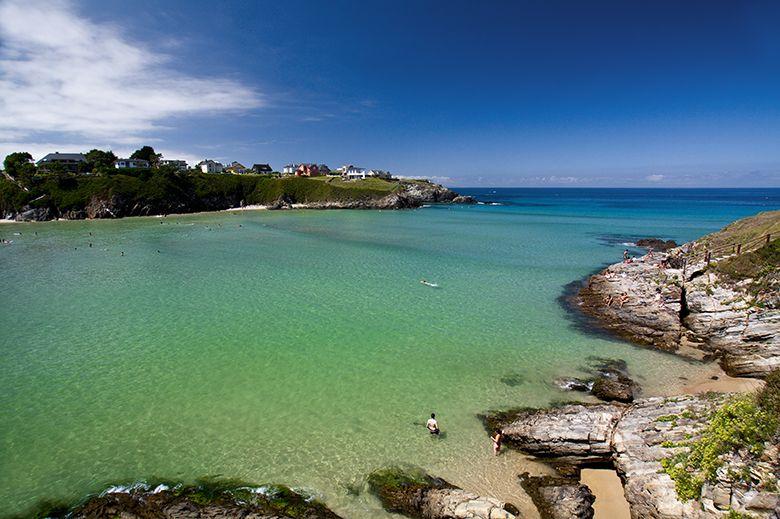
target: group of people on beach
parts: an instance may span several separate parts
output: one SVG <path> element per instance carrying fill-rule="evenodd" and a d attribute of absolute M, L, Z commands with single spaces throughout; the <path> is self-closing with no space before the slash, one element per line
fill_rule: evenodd
<path fill-rule="evenodd" d="M 426 427 L 431 435 L 437 436 L 440 435 L 440 429 L 435 413 L 431 413 L 430 417 L 426 423 Z M 499 429 L 495 434 L 490 436 L 493 447 L 494 455 L 498 455 L 502 446 L 503 436 L 503 430 Z"/>

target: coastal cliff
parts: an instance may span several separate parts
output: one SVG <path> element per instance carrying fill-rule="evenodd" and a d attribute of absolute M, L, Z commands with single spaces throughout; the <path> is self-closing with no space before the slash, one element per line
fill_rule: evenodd
<path fill-rule="evenodd" d="M 578 307 L 603 327 L 630 341 L 673 352 L 682 352 L 681 347 L 691 347 L 720 359 L 723 369 L 731 376 L 764 377 L 773 370 L 780 368 L 780 211 L 773 211 L 738 221 L 718 232 L 665 252 L 656 252 L 631 261 L 614 264 L 589 278 L 576 297 Z"/>
<path fill-rule="evenodd" d="M 304 178 L 300 177 L 275 178 L 259 175 L 229 175 L 181 173 L 156 170 L 135 176 L 116 174 L 105 176 L 74 175 L 37 177 L 28 187 L 8 178 L 0 178 L 0 215 L 3 219 L 21 221 L 43 221 L 57 219 L 88 219 L 159 215 L 223 210 L 245 206 L 264 206 L 270 209 L 301 208 L 324 209 L 408 209 L 431 203 L 475 203 L 474 198 L 462 196 L 446 187 L 425 181 L 409 180 L 390 181 L 379 179 L 346 181 L 333 177 Z"/>

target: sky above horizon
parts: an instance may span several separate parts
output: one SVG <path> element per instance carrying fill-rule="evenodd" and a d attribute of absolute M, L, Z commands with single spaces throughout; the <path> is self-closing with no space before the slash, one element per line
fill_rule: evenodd
<path fill-rule="evenodd" d="M 249 1 L 215 2 L 203 0 L 0 0 L 0 155 L 29 150 L 36 159 L 47 153 L 111 149 L 122 156 L 147 143 L 171 159 L 239 161 L 247 165 L 269 162 L 276 170 L 291 162 L 319 162 L 335 167 L 349 163 L 388 170 L 398 175 L 429 177 L 452 186 L 780 187 L 780 1 L 658 1 L 654 2 L 466 1 Z"/>

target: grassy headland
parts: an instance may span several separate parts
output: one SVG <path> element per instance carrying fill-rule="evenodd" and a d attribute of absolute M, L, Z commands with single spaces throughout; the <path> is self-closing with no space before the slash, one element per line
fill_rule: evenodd
<path fill-rule="evenodd" d="M 161 168 L 97 176 L 78 174 L 40 174 L 25 181 L 0 178 L 0 215 L 7 217 L 34 210 L 45 216 L 32 219 L 101 217 L 99 211 L 108 211 L 108 217 L 131 216 L 220 210 L 243 205 L 269 205 L 281 200 L 291 203 L 309 204 L 322 203 L 345 203 L 361 201 L 375 201 L 402 190 L 411 183 L 430 186 L 427 182 L 391 181 L 376 178 L 353 181 L 344 181 L 336 177 L 286 177 L 280 178 L 267 175 L 252 175 L 210 174 L 172 171 Z"/>

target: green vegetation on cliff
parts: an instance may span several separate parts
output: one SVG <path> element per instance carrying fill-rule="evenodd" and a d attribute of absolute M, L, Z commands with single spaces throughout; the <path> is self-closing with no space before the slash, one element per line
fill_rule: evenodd
<path fill-rule="evenodd" d="M 719 408 L 713 412 L 701 437 L 689 444 L 686 450 L 666 459 L 661 460 L 663 470 L 674 480 L 677 493 L 682 501 L 700 498 L 702 486 L 705 481 L 715 482 L 718 469 L 724 465 L 726 456 L 739 450 L 746 450 L 750 459 L 757 460 L 764 450 L 766 442 L 770 441 L 778 431 L 780 423 L 780 371 L 775 371 L 767 377 L 765 388 L 756 394 L 736 396 L 732 398 Z"/>
<path fill-rule="evenodd" d="M 271 204 L 280 199 L 296 203 L 341 202 L 378 199 L 400 189 L 399 182 L 376 179 L 346 182 L 333 178 L 305 178 L 295 177 L 279 178 L 263 175 L 240 175 L 181 172 L 160 168 L 97 176 L 74 174 L 39 174 L 22 182 L 0 177 L 0 215 L 12 215 L 30 209 L 48 209 L 53 217 L 83 217 L 91 204 L 104 202 L 116 216 L 128 216 L 218 210 L 245 204 Z"/>
<path fill-rule="evenodd" d="M 733 283 L 738 283 L 746 280 L 750 280 L 746 288 L 754 296 L 772 293 L 776 294 L 780 286 L 780 236 L 767 244 L 755 250 L 727 258 L 713 265 L 713 269 L 725 279 Z"/>

